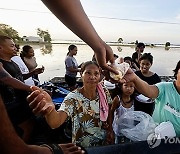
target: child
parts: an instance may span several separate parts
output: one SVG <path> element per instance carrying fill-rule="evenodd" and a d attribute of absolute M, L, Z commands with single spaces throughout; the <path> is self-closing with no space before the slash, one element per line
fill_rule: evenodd
<path fill-rule="evenodd" d="M 109 137 L 112 141 L 114 138 L 114 132 L 115 134 L 115 142 L 116 144 L 124 142 L 125 137 L 121 136 L 121 135 L 119 136 L 117 130 L 118 132 L 118 127 L 119 127 L 117 123 L 116 122 L 122 114 L 128 111 L 134 111 L 134 94 L 133 96 L 135 86 L 133 82 L 126 82 L 121 85 L 121 90 L 120 94 L 116 96 L 113 100 L 109 115 L 109 125 L 111 132 L 109 133 Z"/>

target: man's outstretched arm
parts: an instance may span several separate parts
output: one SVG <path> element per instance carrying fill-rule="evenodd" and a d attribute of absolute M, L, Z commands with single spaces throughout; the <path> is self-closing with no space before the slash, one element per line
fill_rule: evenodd
<path fill-rule="evenodd" d="M 80 0 L 42 0 L 42 1 L 51 11 L 60 21 L 74 33 L 90 46 L 94 51 L 98 62 L 100 66 L 104 69 L 117 73 L 116 71 L 109 66 L 108 66 L 106 62 L 109 61 L 114 64 L 114 58 L 112 49 L 101 39 L 95 30 L 89 19 L 86 14 L 80 2 Z"/>

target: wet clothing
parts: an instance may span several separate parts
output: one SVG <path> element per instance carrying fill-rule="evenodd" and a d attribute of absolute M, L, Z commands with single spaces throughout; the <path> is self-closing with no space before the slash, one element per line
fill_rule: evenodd
<path fill-rule="evenodd" d="M 154 108 L 155 104 L 153 99 L 150 103 L 146 102 L 141 102 L 136 99 L 135 100 L 135 111 L 142 111 L 149 114 L 150 115 L 152 115 Z M 151 76 L 149 77 L 144 76 L 141 72 L 142 71 L 136 71 L 135 74 L 144 81 L 151 85 L 161 82 L 161 80 L 159 76 L 155 73 Z M 137 93 L 139 94 L 138 91 Z"/>
<path fill-rule="evenodd" d="M 78 144 L 79 144 L 84 147 L 89 147 L 94 146 L 103 145 L 105 140 L 106 132 L 102 127 L 102 121 L 100 121 L 100 102 L 98 94 L 97 95 L 96 99 L 92 100 L 89 99 L 85 97 L 77 90 L 76 90 L 72 92 L 71 92 L 65 97 L 64 101 L 59 109 L 67 113 L 67 115 L 71 118 L 72 122 L 72 142 Z M 106 94 L 107 102 L 112 104 L 112 100 L 108 91 L 104 87 L 104 90 Z"/>
<path fill-rule="evenodd" d="M 32 116 L 32 113 L 26 100 L 26 97 L 28 96 L 28 92 L 16 89 L 15 89 L 7 85 L 6 85 L 2 82 L 0 82 L 0 93 L 2 97 L 3 101 L 5 105 L 9 116 L 11 121 L 14 125 L 17 125 L 21 123 L 27 119 L 31 116 Z M 22 74 L 18 66 L 15 62 L 11 61 L 11 62 L 0 59 L 0 61 L 3 65 L 3 68 L 13 77 L 23 82 L 24 81 L 23 78 Z"/>
<path fill-rule="evenodd" d="M 180 137 L 180 95 L 176 89 L 174 84 L 172 83 L 174 82 L 163 82 L 156 84 L 159 90 L 159 94 L 157 98 L 155 100 L 155 109 L 153 115 L 153 117 L 154 121 L 159 123 L 169 121 L 173 124 L 176 134 L 177 137 Z"/>

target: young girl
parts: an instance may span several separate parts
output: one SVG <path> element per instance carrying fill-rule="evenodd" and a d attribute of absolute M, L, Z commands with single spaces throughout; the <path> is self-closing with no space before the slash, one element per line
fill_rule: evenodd
<path fill-rule="evenodd" d="M 113 139 L 114 141 L 114 133 L 115 135 L 115 142 L 116 144 L 124 142 L 125 137 L 117 135 L 119 134 L 118 131 L 119 127 L 117 123 L 116 123 L 118 119 L 119 119 L 122 114 L 128 111 L 134 111 L 134 94 L 133 96 L 134 90 L 134 86 L 135 86 L 133 82 L 126 82 L 121 85 L 121 90 L 120 94 L 116 96 L 113 100 L 112 105 L 110 111 L 108 121 L 109 119 L 109 124 L 110 130 L 114 130 L 109 134 L 112 141 Z"/>

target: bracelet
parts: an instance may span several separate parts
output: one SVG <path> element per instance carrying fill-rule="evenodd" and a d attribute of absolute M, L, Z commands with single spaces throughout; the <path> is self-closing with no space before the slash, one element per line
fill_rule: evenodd
<path fill-rule="evenodd" d="M 58 144 L 44 144 L 40 145 L 40 146 L 49 148 L 52 153 L 53 154 L 63 154 L 63 152 L 61 148 Z"/>

